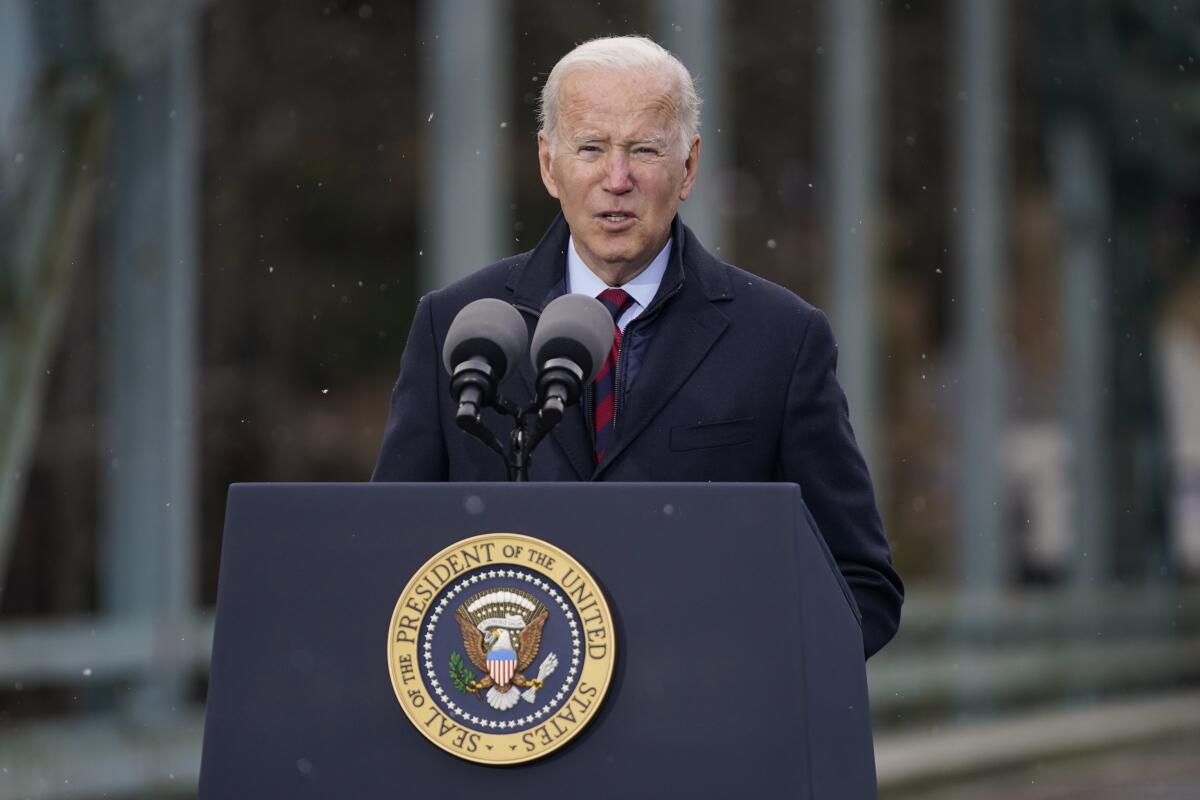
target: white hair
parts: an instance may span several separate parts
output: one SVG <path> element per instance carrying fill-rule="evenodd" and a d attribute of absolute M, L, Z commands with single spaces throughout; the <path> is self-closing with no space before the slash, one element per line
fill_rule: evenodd
<path fill-rule="evenodd" d="M 699 131 L 701 99 L 697 93 L 693 79 L 686 67 L 671 53 L 648 37 L 638 36 L 620 36 L 594 39 L 579 45 L 562 57 L 552 69 L 543 87 L 539 112 L 540 131 L 546 135 L 553 153 L 558 115 L 559 97 L 564 79 L 573 72 L 583 69 L 631 70 L 661 76 L 671 83 L 669 89 L 676 105 L 682 154 L 686 159 L 693 139 Z"/>

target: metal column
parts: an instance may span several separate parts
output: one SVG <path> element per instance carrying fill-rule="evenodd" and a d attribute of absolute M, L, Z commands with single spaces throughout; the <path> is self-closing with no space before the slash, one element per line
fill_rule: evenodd
<path fill-rule="evenodd" d="M 1091 586 L 1109 575 L 1112 536 L 1109 523 L 1106 469 L 1109 460 L 1105 432 L 1105 375 L 1108 309 L 1105 282 L 1106 259 L 1104 241 L 1109 220 L 1108 195 L 1104 161 L 1096 137 L 1083 119 L 1074 117 L 1057 121 L 1050 131 L 1049 152 L 1060 216 L 1064 223 L 1062 259 L 1062 310 L 1065 332 L 1066 419 L 1071 446 L 1072 548 L 1071 580 L 1079 587 Z"/>
<path fill-rule="evenodd" d="M 114 155 L 115 196 L 120 199 L 110 222 L 112 285 L 107 398 L 110 418 L 110 457 L 106 470 L 108 488 L 107 535 L 101 596 L 106 611 L 124 616 L 178 618 L 190 612 L 194 598 L 195 571 L 196 473 L 195 415 L 196 323 L 195 163 L 197 110 L 195 10 L 186 4 L 161 33 L 172 45 L 159 62 L 126 77 L 118 94 Z M 135 691 L 133 707 L 142 714 L 164 712 L 181 687 L 170 650 L 163 653 L 162 681 Z"/>
<path fill-rule="evenodd" d="M 691 196 L 679 210 L 685 222 L 696 234 L 708 250 L 728 261 L 726 222 L 719 201 L 723 174 L 728 164 L 728 153 L 732 146 L 732 120 L 727 111 L 725 61 L 720 56 L 724 49 L 722 12 L 725 4 L 720 0 L 663 0 L 657 5 L 659 40 L 684 63 L 692 74 L 703 102 L 701 117 L 702 144 L 699 176 Z"/>
<path fill-rule="evenodd" d="M 76 4 L 29 4 L 22 0 L 0 3 L 0 594 L 7 574 L 7 559 L 15 534 L 13 526 L 23 495 L 25 465 L 35 446 L 41 421 L 42 398 L 72 283 L 92 221 L 103 149 L 108 123 L 107 106 L 97 81 L 70 61 L 92 52 L 85 33 L 89 14 Z M 70 58 L 63 54 L 63 41 L 71 41 Z"/>
<path fill-rule="evenodd" d="M 421 252 L 416 259 L 422 291 L 439 288 L 517 250 L 510 232 L 508 163 L 514 157 L 509 142 L 517 108 L 510 78 L 509 7 L 500 0 L 437 0 L 425 3 L 423 11 L 427 18 L 424 40 L 422 121 L 425 164 L 423 197 L 429 198 L 424 221 Z M 532 168 L 536 154 L 532 140 L 520 154 Z"/>
<path fill-rule="evenodd" d="M 0 158 L 0 176 L 6 177 L 15 157 L 16 129 L 29 96 L 32 92 L 37 65 L 32 18 L 26 0 L 11 0 L 0 5 Z M 0 183 L 0 192 L 6 191 L 14 182 L 6 181 Z"/>
<path fill-rule="evenodd" d="M 24 163 L 31 155 L 15 151 L 19 145 L 18 124 L 35 84 L 37 63 L 32 16 L 25 0 L 0 4 L 0 236 L 0 297 L 14 298 L 7 302 L 0 299 L 0 596 L 6 579 L 8 556 L 15 534 L 13 526 L 23 494 L 22 469 L 35 442 L 41 381 L 40 358 L 28 365 L 33 345 L 15 332 L 17 312 L 15 298 L 25 293 L 20 289 L 33 282 L 27 274 L 38 256 L 27 257 L 17 242 L 16 231 L 24 229 L 26 239 L 36 235 L 28 219 L 17 220 L 17 193 L 28 180 Z M 49 215 L 35 213 L 46 203 L 35 202 L 33 210 L 26 205 L 26 214 L 42 220 Z"/>
<path fill-rule="evenodd" d="M 882 478 L 879 431 L 883 426 L 877 381 L 879 307 L 877 301 L 879 246 L 875 215 L 878 199 L 877 132 L 879 39 L 876 18 L 876 3 L 871 0 L 828 0 L 824 6 L 828 59 L 824 76 L 825 117 L 829 120 L 823 138 L 829 185 L 829 215 L 825 218 L 832 279 L 832 316 L 839 343 L 838 376 L 848 398 L 856 437 L 877 481 Z"/>
<path fill-rule="evenodd" d="M 955 297 L 957 322 L 960 338 L 960 367 L 959 374 L 961 475 L 958 576 L 963 586 L 986 593 L 998 587 L 1005 573 L 1008 554 L 1003 541 L 1002 519 L 1004 495 L 998 458 L 1004 407 L 1000 324 L 1004 300 L 1003 267 L 1005 253 L 1003 163 L 1004 51 L 1007 46 L 1005 7 L 1001 0 L 963 0 L 957 5 L 955 35 L 959 89 L 957 104 L 957 204 L 953 212 L 959 281 Z"/>

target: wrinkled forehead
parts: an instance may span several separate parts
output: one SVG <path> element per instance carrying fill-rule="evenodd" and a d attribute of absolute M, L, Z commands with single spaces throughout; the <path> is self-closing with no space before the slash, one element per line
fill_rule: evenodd
<path fill-rule="evenodd" d="M 560 135 L 572 136 L 577 132 L 595 128 L 605 133 L 672 135 L 679 122 L 679 103 L 669 75 L 624 69 L 590 67 L 579 69 L 565 76 L 560 93 L 558 126 Z"/>

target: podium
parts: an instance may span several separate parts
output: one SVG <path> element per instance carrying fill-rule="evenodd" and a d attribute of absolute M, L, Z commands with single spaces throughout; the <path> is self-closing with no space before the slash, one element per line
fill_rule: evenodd
<path fill-rule="evenodd" d="M 768 794 L 801 798 L 864 798 L 877 796 L 861 632 L 849 594 L 821 537 L 810 531 L 799 488 L 792 484 L 492 483 L 484 484 L 241 484 L 229 490 L 200 781 L 200 798 L 356 798 L 504 796 L 593 798 L 670 796 L 731 797 Z M 464 761 L 432 745 L 408 719 L 391 684 L 387 651 L 393 610 L 408 581 L 433 555 L 459 540 L 490 532 L 520 533 L 546 541 L 574 556 L 602 587 L 615 625 L 616 663 L 606 698 L 588 725 L 568 743 L 543 759 L 513 766 L 489 766 Z"/>

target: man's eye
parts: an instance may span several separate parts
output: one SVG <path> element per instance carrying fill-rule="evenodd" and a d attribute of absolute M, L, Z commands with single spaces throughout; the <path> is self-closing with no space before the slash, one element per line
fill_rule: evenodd
<path fill-rule="evenodd" d="M 598 153 L 601 149 L 595 145 L 584 145 L 580 147 L 580 152 L 589 153 Z"/>

